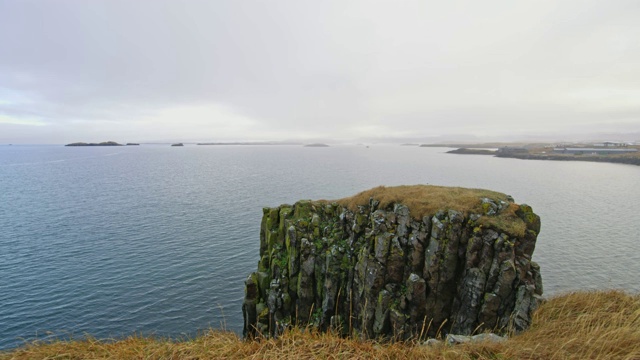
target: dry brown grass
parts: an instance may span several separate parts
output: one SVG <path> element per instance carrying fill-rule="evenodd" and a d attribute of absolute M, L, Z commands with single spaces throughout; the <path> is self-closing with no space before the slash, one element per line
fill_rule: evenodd
<path fill-rule="evenodd" d="M 381 343 L 342 338 L 329 334 L 323 334 L 295 329 L 274 340 L 243 341 L 234 333 L 213 330 L 193 340 L 174 342 L 168 340 L 139 337 L 132 337 L 116 342 L 104 342 L 93 339 L 74 341 L 60 341 L 49 343 L 33 343 L 7 353 L 0 353 L 0 360 L 17 359 L 313 359 L 412 359 L 416 358 L 439 359 L 640 359 L 640 295 L 632 296 L 619 291 L 573 293 L 552 298 L 536 312 L 531 329 L 502 343 L 483 343 L 448 346 L 425 347 L 415 343 Z"/>
<path fill-rule="evenodd" d="M 381 186 L 359 193 L 354 196 L 335 201 L 341 205 L 355 211 L 359 205 L 367 205 L 372 197 L 380 202 L 380 208 L 386 208 L 395 203 L 401 203 L 409 207 L 414 218 L 419 219 L 426 215 L 432 215 L 437 211 L 451 209 L 467 213 L 473 212 L 482 213 L 481 198 L 487 198 L 497 201 L 507 201 L 507 195 L 489 190 L 425 185 L 405 185 L 392 187 Z"/>
<path fill-rule="evenodd" d="M 504 354 L 515 358 L 549 359 L 640 359 L 640 295 L 631 296 L 620 291 L 608 291 L 604 292 L 583 292 L 567 294 L 556 297 L 540 308 L 534 315 L 532 329 L 510 340 L 509 347 L 505 349 Z"/>
<path fill-rule="evenodd" d="M 336 200 L 337 203 L 355 212 L 358 206 L 368 205 L 371 197 L 380 202 L 379 208 L 385 209 L 396 203 L 400 203 L 409 207 L 412 217 L 417 220 L 421 220 L 425 216 L 432 216 L 439 210 L 457 210 L 467 215 L 471 213 L 483 214 L 482 198 L 488 198 L 496 202 L 507 201 L 507 195 L 490 190 L 426 185 L 405 185 L 392 187 L 381 186 L 359 193 L 354 196 Z M 478 222 L 480 225 L 497 229 L 514 236 L 523 236 L 527 227 L 522 220 L 515 215 L 519 205 L 512 204 L 497 216 L 482 216 Z"/>

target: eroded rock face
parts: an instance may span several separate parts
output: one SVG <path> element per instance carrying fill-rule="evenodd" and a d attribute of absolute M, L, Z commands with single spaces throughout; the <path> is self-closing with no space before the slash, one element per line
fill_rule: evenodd
<path fill-rule="evenodd" d="M 245 336 L 252 337 L 258 334 L 272 336 L 290 325 L 314 326 L 324 331 L 331 328 L 347 335 L 356 335 L 362 338 L 392 338 L 397 339 L 426 338 L 448 333 L 468 335 L 486 330 L 500 333 L 510 329 L 521 331 L 529 326 L 532 313 L 539 303 L 542 292 L 542 282 L 538 265 L 531 261 L 541 221 L 528 206 L 482 199 L 483 214 L 466 214 L 455 210 L 443 209 L 419 219 L 412 217 L 410 209 L 402 204 L 393 204 L 385 208 L 379 208 L 379 202 L 373 198 L 354 212 L 335 203 L 305 201 L 273 208 L 265 208 L 260 233 L 260 259 L 257 272 L 252 273 L 245 282 L 246 294 L 243 306 Z M 500 214 L 517 206 L 512 221 L 521 223 L 519 232 L 499 221 L 481 221 Z"/>

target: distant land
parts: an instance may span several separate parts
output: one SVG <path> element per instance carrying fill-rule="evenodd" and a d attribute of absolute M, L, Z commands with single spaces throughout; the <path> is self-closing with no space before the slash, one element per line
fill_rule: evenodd
<path fill-rule="evenodd" d="M 305 147 L 329 147 L 329 145 L 322 143 L 310 143 L 312 144 L 307 144 L 303 146 Z"/>
<path fill-rule="evenodd" d="M 421 144 L 420 147 L 444 147 L 455 148 L 478 149 L 493 149 L 507 146 L 520 147 L 527 145 L 528 146 L 548 146 L 548 143 L 534 143 L 534 144 L 522 142 L 488 142 L 484 143 L 452 143 L 430 144 Z"/>
<path fill-rule="evenodd" d="M 125 145 L 130 146 L 138 146 L 141 144 L 137 143 L 128 143 Z"/>
<path fill-rule="evenodd" d="M 458 149 L 447 151 L 447 153 L 458 154 L 465 154 L 484 155 L 495 155 L 496 151 L 484 149 L 463 148 L 458 148 Z"/>
<path fill-rule="evenodd" d="M 95 143 L 91 143 L 79 142 L 67 144 L 64 146 L 123 146 L 123 145 L 113 141 L 107 141 L 105 142 Z"/>
<path fill-rule="evenodd" d="M 447 151 L 447 153 L 458 154 L 492 155 L 504 158 L 514 158 L 526 160 L 582 161 L 615 163 L 633 165 L 640 165 L 640 145 L 634 145 L 624 142 L 607 142 L 593 143 L 574 143 L 570 144 L 562 143 L 555 144 L 499 143 L 466 144 L 455 150 Z M 420 147 L 457 147 L 462 144 L 424 144 Z M 496 151 L 486 150 L 498 148 Z"/>
<path fill-rule="evenodd" d="M 201 143 L 197 143 L 197 145 L 242 145 L 240 146 L 249 145 L 302 145 L 302 143 L 296 142 L 285 142 L 270 141 L 266 142 L 219 142 Z"/>
<path fill-rule="evenodd" d="M 175 147 L 181 147 L 185 145 L 182 143 L 175 143 L 170 146 Z"/>

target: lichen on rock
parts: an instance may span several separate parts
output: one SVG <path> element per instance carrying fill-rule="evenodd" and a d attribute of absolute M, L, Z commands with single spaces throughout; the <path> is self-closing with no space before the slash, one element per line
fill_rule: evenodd
<path fill-rule="evenodd" d="M 312 326 L 322 331 L 332 329 L 343 334 L 365 338 L 384 338 L 401 340 L 432 337 L 449 333 L 467 335 L 488 330 L 499 333 L 524 330 L 530 325 L 532 311 L 539 305 L 542 288 L 539 266 L 531 260 L 541 221 L 528 205 L 516 205 L 509 195 L 483 190 L 417 185 L 396 187 L 378 187 L 349 198 L 333 201 L 300 201 L 294 204 L 264 209 L 260 233 L 260 259 L 257 272 L 251 274 L 246 281 L 243 308 L 245 337 L 275 336 L 288 326 Z"/>

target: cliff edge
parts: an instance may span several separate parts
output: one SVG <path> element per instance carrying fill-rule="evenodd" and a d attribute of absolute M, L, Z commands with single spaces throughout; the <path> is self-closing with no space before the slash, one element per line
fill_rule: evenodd
<path fill-rule="evenodd" d="M 258 335 L 274 336 L 292 325 L 316 327 L 322 331 L 329 329 L 361 338 L 389 338 L 401 340 L 431 337 L 437 334 L 470 334 L 488 330 L 495 332 L 520 331 L 529 327 L 533 310 L 538 306 L 543 289 L 538 265 L 531 260 L 540 226 L 540 219 L 528 205 L 516 205 L 508 195 L 485 190 L 418 185 L 374 188 L 352 197 L 334 201 L 300 201 L 294 204 L 264 209 L 260 233 L 260 257 L 257 272 L 251 273 L 245 283 L 245 298 L 243 303 L 244 335 L 249 338 Z"/>

